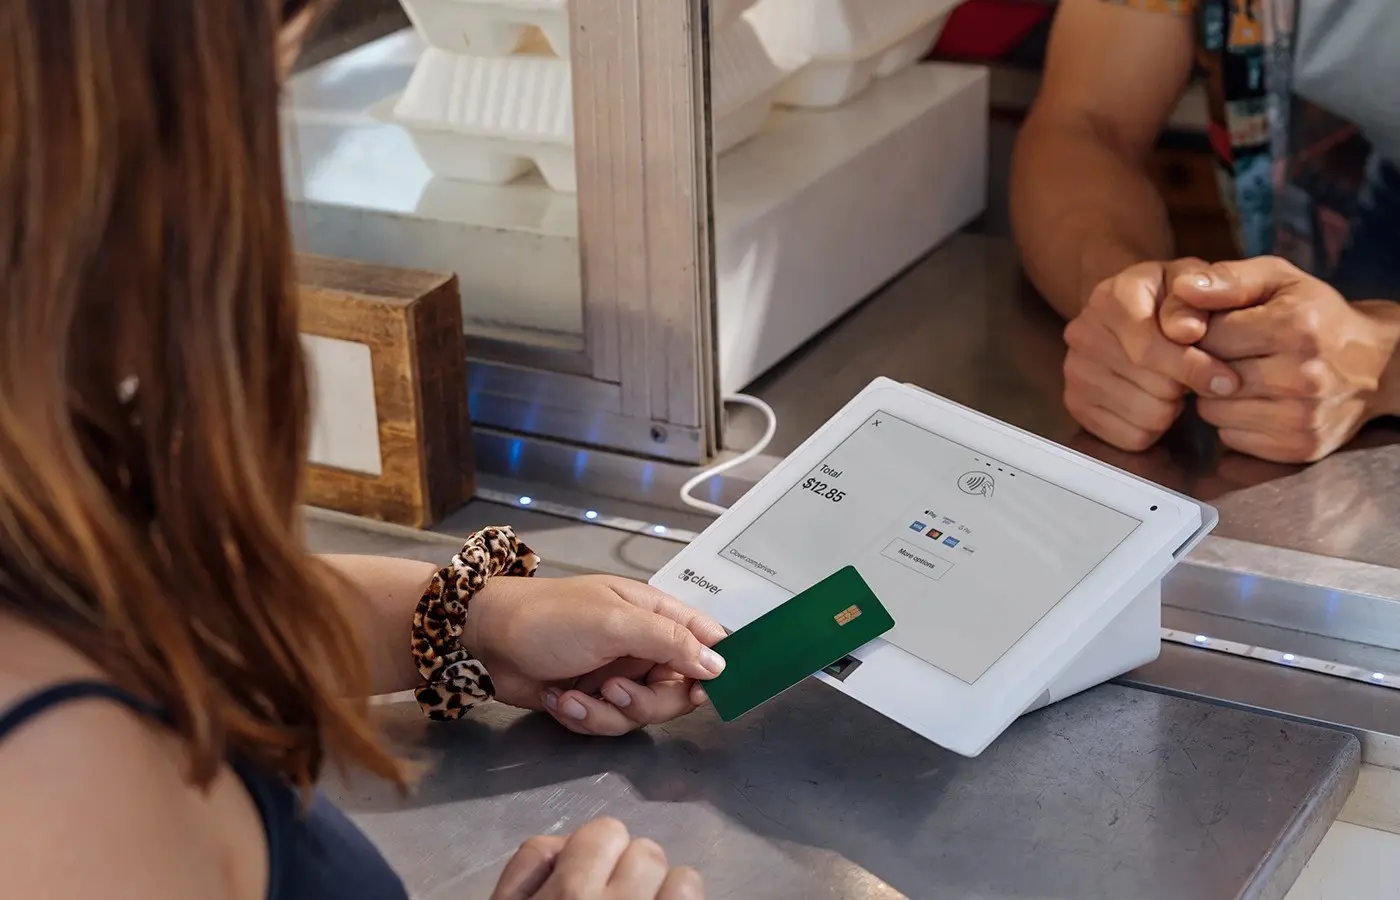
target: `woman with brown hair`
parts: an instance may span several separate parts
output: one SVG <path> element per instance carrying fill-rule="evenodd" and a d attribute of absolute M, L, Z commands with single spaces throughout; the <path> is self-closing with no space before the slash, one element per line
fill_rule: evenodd
<path fill-rule="evenodd" d="M 710 647 L 724 634 L 717 624 L 646 586 L 606 577 L 531 581 L 536 557 L 507 529 L 487 529 L 439 571 L 407 560 L 312 557 L 302 549 L 299 510 L 307 436 L 307 381 L 299 342 L 276 116 L 280 81 L 316 11 L 314 4 L 268 0 L 3 0 L 0 4 L 0 896 L 71 900 L 128 897 L 143 900 L 400 900 L 403 884 L 357 830 L 313 790 L 328 759 L 403 783 L 406 774 L 366 719 L 367 695 L 413 688 L 429 717 L 450 720 L 488 698 L 547 713 L 576 732 L 611 735 L 685 714 L 705 699 L 698 685 L 724 666 Z M 532 840 L 507 866 L 497 897 L 698 898 L 699 879 L 615 822 L 598 821 L 571 836 Z"/>

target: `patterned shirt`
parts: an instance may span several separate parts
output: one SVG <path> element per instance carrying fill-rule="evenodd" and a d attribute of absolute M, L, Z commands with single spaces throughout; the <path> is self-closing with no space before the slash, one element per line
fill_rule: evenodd
<path fill-rule="evenodd" d="M 1234 228 L 1238 249 L 1246 256 L 1275 254 L 1332 283 L 1349 298 L 1382 297 L 1400 299 L 1400 265 L 1384 262 L 1400 245 L 1400 171 L 1374 154 L 1369 142 L 1354 125 L 1296 95 L 1293 89 L 1295 34 L 1299 0 L 1105 0 L 1144 10 L 1194 16 L 1197 65 L 1208 96 L 1210 113 L 1209 139 L 1216 159 L 1223 204 Z M 1376 90 L 1394 90 L 1400 99 L 1400 89 L 1377 84 Z M 1393 0 L 1356 0 L 1360 2 L 1397 2 Z"/>

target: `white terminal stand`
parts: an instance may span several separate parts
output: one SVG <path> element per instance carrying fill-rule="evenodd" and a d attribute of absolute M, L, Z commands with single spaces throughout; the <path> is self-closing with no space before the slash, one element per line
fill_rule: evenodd
<path fill-rule="evenodd" d="M 895 628 L 819 675 L 822 680 L 940 745 L 966 756 L 977 756 L 1018 717 L 1155 660 L 1160 650 L 1161 579 L 1219 521 L 1215 509 L 912 386 L 877 378 L 652 579 L 652 584 L 711 614 L 730 630 L 738 629 L 846 565 L 854 565 L 895 619 Z"/>

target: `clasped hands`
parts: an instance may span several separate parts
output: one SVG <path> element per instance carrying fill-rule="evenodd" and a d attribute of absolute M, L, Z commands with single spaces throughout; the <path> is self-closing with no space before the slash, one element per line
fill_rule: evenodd
<path fill-rule="evenodd" d="M 1237 451 L 1283 464 L 1318 461 L 1349 441 L 1370 419 L 1400 413 L 1390 389 L 1390 359 L 1400 338 L 1400 305 L 1381 300 L 1350 303 L 1324 282 L 1273 256 L 1210 265 L 1196 258 L 1137 264 L 1096 286 L 1082 312 L 1066 326 L 1065 401 L 1069 413 L 1091 434 L 1123 450 L 1142 451 L 1156 443 L 1181 413 L 1187 393 L 1195 393 L 1200 417 L 1219 428 L 1220 442 Z"/>

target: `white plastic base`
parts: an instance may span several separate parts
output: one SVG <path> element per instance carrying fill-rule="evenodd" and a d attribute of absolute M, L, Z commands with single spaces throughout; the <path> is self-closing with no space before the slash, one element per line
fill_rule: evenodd
<path fill-rule="evenodd" d="M 1032 712 L 1113 679 L 1157 659 L 1161 649 L 1161 582 L 1158 581 L 1132 601 L 1075 659 L 1071 664 L 1025 712 Z"/>

